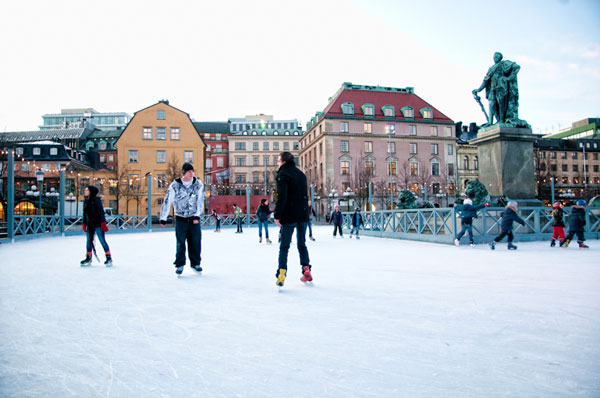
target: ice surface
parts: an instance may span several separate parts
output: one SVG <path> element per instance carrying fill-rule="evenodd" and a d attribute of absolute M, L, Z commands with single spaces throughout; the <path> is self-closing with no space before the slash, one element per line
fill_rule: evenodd
<path fill-rule="evenodd" d="M 360 240 L 332 239 L 330 227 L 315 227 L 316 242 L 308 242 L 315 286 L 302 285 L 296 247 L 290 249 L 288 280 L 280 293 L 275 285 L 278 245 L 259 244 L 256 227 L 237 235 L 229 228 L 220 233 L 203 230 L 202 275 L 197 275 L 187 267 L 179 280 L 174 273 L 175 240 L 173 231 L 106 235 L 116 264 L 108 269 L 96 262 L 88 269 L 77 265 L 84 256 L 84 236 L 46 238 L 0 245 L 0 397 L 491 397 L 600 397 L 600 243 L 590 240 L 590 250 L 550 248 L 548 242 L 517 243 L 520 249 L 508 252 L 504 242 L 492 253 L 486 244 L 473 248 L 364 237 Z"/>

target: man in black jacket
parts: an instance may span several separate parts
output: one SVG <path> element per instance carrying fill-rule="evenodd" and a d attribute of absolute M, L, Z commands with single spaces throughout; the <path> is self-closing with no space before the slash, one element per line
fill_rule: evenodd
<path fill-rule="evenodd" d="M 276 286 L 283 286 L 287 271 L 287 258 L 293 231 L 297 230 L 296 237 L 303 277 L 300 281 L 307 282 L 312 281 L 311 268 L 305 237 L 308 220 L 308 213 L 307 180 L 305 174 L 296 167 L 293 155 L 289 152 L 282 152 L 279 157 L 279 169 L 277 175 L 277 188 L 278 198 L 274 214 L 275 221 L 281 229 L 281 237 L 279 254 Z"/>

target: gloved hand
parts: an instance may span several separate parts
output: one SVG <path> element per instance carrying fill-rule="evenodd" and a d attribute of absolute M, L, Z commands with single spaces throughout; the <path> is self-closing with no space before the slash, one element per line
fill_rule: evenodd
<path fill-rule="evenodd" d="M 166 221 L 161 219 L 160 222 L 160 223 L 162 226 L 166 225 Z"/>
<path fill-rule="evenodd" d="M 485 203 L 484 206 L 485 207 L 487 207 L 491 205 L 489 203 Z"/>
<path fill-rule="evenodd" d="M 108 227 L 106 223 L 107 222 L 102 222 L 101 225 L 101 231 L 106 232 L 108 231 Z"/>
<path fill-rule="evenodd" d="M 87 232 L 87 227 L 85 223 L 83 223 L 82 226 L 83 231 L 86 232 Z"/>

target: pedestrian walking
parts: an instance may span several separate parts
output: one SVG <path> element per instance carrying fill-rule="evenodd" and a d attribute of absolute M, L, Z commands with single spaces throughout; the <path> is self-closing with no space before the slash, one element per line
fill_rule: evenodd
<path fill-rule="evenodd" d="M 186 243 L 187 241 L 187 251 L 190 262 L 190 267 L 198 273 L 202 271 L 201 262 L 201 230 L 200 219 L 204 206 L 204 186 L 194 175 L 194 167 L 189 163 L 184 163 L 182 167 L 182 177 L 175 179 L 170 185 L 165 196 L 160 215 L 160 220 L 161 226 L 165 225 L 172 204 L 174 209 L 175 217 L 176 251 L 176 257 L 174 263 L 177 275 L 181 275 L 185 266 Z"/>
<path fill-rule="evenodd" d="M 586 204 L 586 200 L 581 199 L 575 203 L 577 204 L 572 206 L 570 215 L 569 216 L 569 231 L 565 241 L 563 247 L 568 247 L 570 242 L 576 233 L 577 234 L 579 247 L 585 249 L 590 248 L 583 242 L 585 241 L 584 232 L 584 227 L 586 224 L 585 212 Z"/>
<path fill-rule="evenodd" d="M 350 234 L 350 239 L 351 239 L 354 232 L 356 233 L 356 239 L 360 239 L 359 234 L 360 225 L 364 227 L 363 217 L 360 213 L 360 208 L 357 207 L 351 217 L 351 226 L 352 228 Z"/>
<path fill-rule="evenodd" d="M 502 214 L 501 227 L 501 233 L 494 240 L 489 243 L 490 248 L 495 251 L 495 243 L 500 242 L 506 235 L 508 238 L 508 244 L 507 248 L 510 250 L 516 250 L 517 246 L 512 244 L 514 237 L 512 230 L 513 230 L 513 222 L 517 222 L 522 225 L 525 225 L 525 221 L 517 215 L 518 207 L 518 203 L 513 200 L 509 201 Z"/>
<path fill-rule="evenodd" d="M 340 210 L 340 206 L 336 204 L 332 213 L 329 220 L 329 224 L 333 224 L 334 226 L 333 235 L 335 239 L 337 231 L 339 231 L 340 238 L 343 238 L 343 234 L 342 229 L 343 218 L 342 214 Z"/>
<path fill-rule="evenodd" d="M 82 228 L 86 235 L 86 257 L 80 263 L 80 267 L 86 267 L 91 265 L 92 261 L 92 251 L 95 253 L 94 240 L 96 234 L 105 252 L 106 259 L 104 263 L 105 267 L 111 267 L 113 264 L 111 253 L 105 238 L 105 232 L 109 231 L 106 222 L 104 210 L 101 199 L 97 197 L 99 191 L 97 187 L 90 185 L 84 189 L 83 219 Z"/>
<path fill-rule="evenodd" d="M 552 215 L 553 219 L 552 223 L 553 229 L 553 234 L 550 246 L 554 247 L 556 243 L 555 242 L 558 238 L 559 242 L 559 246 L 562 247 L 565 241 L 565 233 L 564 228 L 565 226 L 563 218 L 564 216 L 564 212 L 560 202 L 556 201 L 552 206 Z"/>
<path fill-rule="evenodd" d="M 262 230 L 264 226 L 265 231 L 266 243 L 270 244 L 272 243 L 269 238 L 268 223 L 271 212 L 268 199 L 261 199 L 261 204 L 257 208 L 256 214 L 258 219 L 259 239 L 259 243 L 262 243 Z"/>
<path fill-rule="evenodd" d="M 461 224 L 461 230 L 457 236 L 455 240 L 455 245 L 458 247 L 460 244 L 460 240 L 465 233 L 468 233 L 470 245 L 473 247 L 475 247 L 473 236 L 472 227 L 472 222 L 473 218 L 477 218 L 477 211 L 489 205 L 489 203 L 478 205 L 474 205 L 471 199 L 468 198 L 464 200 L 463 205 L 461 205 L 456 207 L 456 211 L 460 212 Z"/>
<path fill-rule="evenodd" d="M 276 274 L 276 286 L 283 286 L 287 272 L 287 259 L 293 233 L 295 229 L 297 246 L 299 253 L 302 276 L 301 282 L 311 282 L 313 278 L 311 272 L 312 267 L 310 264 L 309 255 L 305 240 L 308 215 L 307 179 L 304 173 L 296 167 L 293 155 L 289 152 L 282 152 L 278 160 L 279 168 L 277 174 L 277 187 L 278 197 L 274 214 L 275 221 L 280 228 L 281 234 L 278 262 L 278 268 Z"/>

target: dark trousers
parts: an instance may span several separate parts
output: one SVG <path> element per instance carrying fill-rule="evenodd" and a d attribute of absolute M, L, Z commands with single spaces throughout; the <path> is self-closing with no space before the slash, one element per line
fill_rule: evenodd
<path fill-rule="evenodd" d="M 281 224 L 281 238 L 279 252 L 279 269 L 287 269 L 287 262 L 288 254 L 294 229 L 296 229 L 296 234 L 297 246 L 299 253 L 301 266 L 310 266 L 310 261 L 305 239 L 307 224 L 306 222 L 296 222 L 298 223 Z"/>
<path fill-rule="evenodd" d="M 339 230 L 340 237 L 341 236 L 343 236 L 342 229 L 342 225 L 340 224 L 334 224 L 334 229 L 333 236 L 336 236 L 337 231 Z"/>
<path fill-rule="evenodd" d="M 502 230 L 501 234 L 497 236 L 494 240 L 495 242 L 499 242 L 500 241 L 506 236 L 508 236 L 508 243 L 510 243 L 513 241 L 514 237 L 512 230 Z"/>
<path fill-rule="evenodd" d="M 569 232 L 566 238 L 566 240 L 567 240 L 571 241 L 575 234 L 577 234 L 578 240 L 578 242 L 582 242 L 585 241 L 584 235 L 584 231 L 575 231 L 569 230 Z"/>
<path fill-rule="evenodd" d="M 473 241 L 472 222 L 467 222 L 466 220 L 462 220 L 461 222 L 461 226 L 462 226 L 461 230 L 457 236 L 457 239 L 460 240 L 465 233 L 466 231 L 468 234 L 470 242 L 474 242 Z"/>
<path fill-rule="evenodd" d="M 176 258 L 174 263 L 176 267 L 185 265 L 186 240 L 188 245 L 187 251 L 191 266 L 199 265 L 201 260 L 201 228 L 200 223 L 194 224 L 192 219 L 184 220 L 180 219 L 176 219 L 175 230 L 177 243 Z"/>
<path fill-rule="evenodd" d="M 109 247 L 105 239 L 105 234 L 100 227 L 93 228 L 88 226 L 87 232 L 87 236 L 86 249 L 88 254 L 92 252 L 94 236 L 96 233 L 98 236 L 98 238 L 106 254 L 110 253 Z"/>
<path fill-rule="evenodd" d="M 219 231 L 220 229 L 221 220 L 216 220 L 216 230 Z"/>
<path fill-rule="evenodd" d="M 243 232 L 242 227 L 243 218 L 242 217 L 238 217 L 236 221 L 237 225 L 237 232 Z"/>

